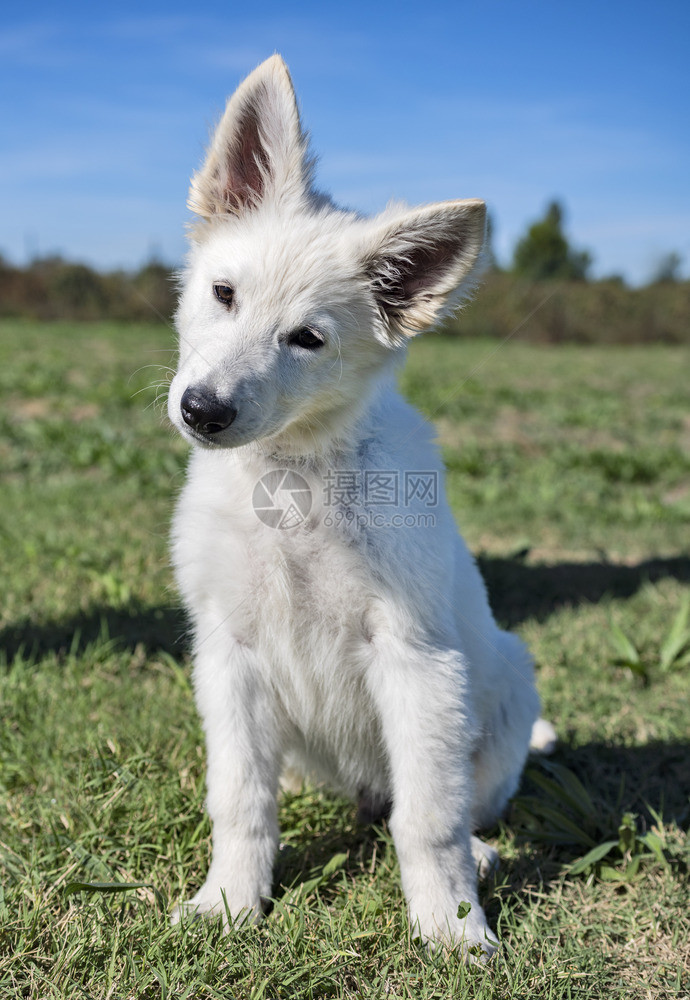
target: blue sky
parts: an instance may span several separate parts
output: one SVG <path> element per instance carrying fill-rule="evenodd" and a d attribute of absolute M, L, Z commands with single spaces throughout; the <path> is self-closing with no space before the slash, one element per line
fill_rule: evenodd
<path fill-rule="evenodd" d="M 317 181 L 341 203 L 366 212 L 379 211 L 392 196 L 414 203 L 469 196 L 486 198 L 493 215 L 498 258 L 507 263 L 517 239 L 553 196 L 564 200 L 571 242 L 594 253 L 596 275 L 620 273 L 633 283 L 645 280 L 662 254 L 675 250 L 684 256 L 683 273 L 690 272 L 690 6 L 686 2 L 628 3 L 461 2 L 275 3 L 120 2 L 95 9 L 93 3 L 39 1 L 4 12 L 0 24 L 0 252 L 14 262 L 53 252 L 103 267 L 137 267 L 154 253 L 176 264 L 184 253 L 185 200 L 189 174 L 199 165 L 210 129 L 239 80 L 275 50 L 288 62 L 319 161 Z"/>

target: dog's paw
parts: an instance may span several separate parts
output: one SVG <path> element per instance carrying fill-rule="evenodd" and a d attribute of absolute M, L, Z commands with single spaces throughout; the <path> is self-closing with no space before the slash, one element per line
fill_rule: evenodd
<path fill-rule="evenodd" d="M 468 964 L 484 963 L 491 959 L 498 949 L 499 944 L 498 940 L 489 927 L 481 907 L 471 907 L 469 903 L 460 902 L 456 913 L 440 917 L 435 914 L 413 918 L 416 936 L 420 937 L 431 954 L 444 950 L 455 952 Z"/>
<path fill-rule="evenodd" d="M 222 888 L 215 886 L 210 886 L 206 883 L 190 900 L 180 902 L 173 910 L 170 917 L 170 922 L 174 925 L 186 920 L 223 918 L 223 929 L 227 932 L 231 926 L 237 926 L 247 923 L 256 923 L 261 919 L 262 911 L 260 898 L 253 904 L 243 904 L 238 900 L 233 900 Z"/>
<path fill-rule="evenodd" d="M 476 836 L 472 836 L 471 841 L 471 845 L 472 855 L 477 867 L 480 878 L 486 878 L 497 871 L 500 865 L 500 858 L 498 852 L 492 847 L 484 842 Z"/>

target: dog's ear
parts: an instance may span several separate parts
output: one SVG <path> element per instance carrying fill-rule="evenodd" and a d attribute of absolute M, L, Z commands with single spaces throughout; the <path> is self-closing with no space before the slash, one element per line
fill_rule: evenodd
<path fill-rule="evenodd" d="M 486 216 L 485 203 L 475 198 L 434 204 L 400 213 L 384 212 L 364 255 L 364 268 L 388 335 L 395 340 L 418 333 L 432 326 L 444 312 L 450 311 L 472 288 L 481 272 L 480 261 L 485 238 Z"/>
<path fill-rule="evenodd" d="M 239 215 L 255 206 L 268 197 L 300 196 L 309 186 L 311 165 L 307 155 L 308 140 L 301 128 L 295 95 L 287 67 L 279 55 L 273 55 L 247 77 L 227 103 L 225 112 L 215 132 L 203 168 L 192 177 L 188 202 L 189 209 L 204 219 L 230 214 Z"/>

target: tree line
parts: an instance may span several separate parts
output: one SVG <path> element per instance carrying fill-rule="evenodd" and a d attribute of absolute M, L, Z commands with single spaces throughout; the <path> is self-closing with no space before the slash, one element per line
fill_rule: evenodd
<path fill-rule="evenodd" d="M 174 278 L 174 269 L 157 260 L 150 261 L 135 272 L 121 270 L 100 272 L 80 263 L 70 262 L 57 255 L 36 259 L 23 268 L 15 267 L 0 258 L 0 316 L 47 320 L 90 320 L 107 319 L 119 321 L 169 321 L 174 311 L 177 296 Z"/>
<path fill-rule="evenodd" d="M 590 252 L 572 247 L 564 231 L 564 212 L 561 204 L 553 200 L 517 243 L 509 268 L 499 268 L 491 247 L 491 225 L 488 233 L 487 272 L 479 293 L 458 317 L 445 322 L 444 332 L 456 336 L 489 336 L 503 338 L 519 331 L 521 338 L 540 341 L 621 342 L 661 341 L 683 343 L 690 341 L 690 281 L 680 279 L 681 256 L 671 252 L 661 259 L 646 286 L 631 289 L 617 276 L 595 281 L 589 279 L 592 260 Z M 0 317 L 54 320 L 170 321 L 175 309 L 177 293 L 174 269 L 158 260 L 151 260 L 138 270 L 101 272 L 56 256 L 36 259 L 25 267 L 15 267 L 0 257 Z"/>

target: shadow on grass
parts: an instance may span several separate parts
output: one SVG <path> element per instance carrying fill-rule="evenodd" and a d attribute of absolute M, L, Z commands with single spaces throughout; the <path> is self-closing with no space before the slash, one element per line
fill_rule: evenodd
<path fill-rule="evenodd" d="M 620 817 L 625 811 L 639 814 L 642 822 L 651 824 L 654 820 L 649 808 L 659 813 L 667 823 L 673 821 L 682 827 L 690 826 L 690 740 L 671 740 L 667 741 L 653 741 L 639 746 L 623 746 L 601 742 L 593 742 L 575 747 L 562 745 L 551 759 L 574 772 L 587 790 L 598 813 Z M 529 779 L 523 778 L 521 795 Z M 533 760 L 539 766 L 539 757 Z"/>
<path fill-rule="evenodd" d="M 575 748 L 562 746 L 553 759 L 577 774 L 592 800 L 595 811 L 587 820 L 575 814 L 570 817 L 577 825 L 589 826 L 596 844 L 618 839 L 618 826 L 625 812 L 635 814 L 638 832 L 647 832 L 656 824 L 655 812 L 667 827 L 675 823 L 682 831 L 690 829 L 690 741 L 654 741 L 642 746 L 626 747 L 595 742 Z M 589 848 L 581 843 L 552 845 L 543 842 L 521 824 L 519 805 L 509 807 L 505 827 L 517 836 L 522 849 L 517 857 L 502 866 L 498 877 L 504 888 L 512 897 L 523 897 L 525 902 L 534 893 L 538 894 L 561 878 L 565 868 L 583 856 Z M 550 801 L 543 790 L 536 788 L 525 774 L 518 795 L 535 795 L 547 805 L 562 811 L 562 803 Z M 683 881 L 687 878 L 687 860 L 676 855 L 671 867 Z M 496 898 L 492 898 L 492 886 L 486 885 L 490 900 L 486 911 L 493 916 L 501 909 Z M 620 862 L 620 857 L 614 852 L 612 864 Z M 530 763 L 539 769 L 538 759 Z M 654 867 L 658 863 L 652 859 L 647 860 Z M 585 876 L 572 875 L 573 881 Z"/>
<path fill-rule="evenodd" d="M 276 859 L 273 876 L 273 893 L 276 900 L 292 895 L 305 883 L 310 883 L 337 854 L 346 854 L 348 859 L 318 886 L 320 893 L 325 899 L 342 891 L 338 874 L 343 872 L 353 879 L 374 871 L 377 861 L 386 859 L 390 841 L 384 822 L 384 827 L 356 826 L 348 833 L 343 833 L 339 824 L 330 831 L 322 832 L 306 843 L 281 846 Z M 347 803 L 341 806 L 348 819 L 355 807 Z"/>
<path fill-rule="evenodd" d="M 117 648 L 127 651 L 141 645 L 148 653 L 165 652 L 178 656 L 187 651 L 188 626 L 184 613 L 179 609 L 168 606 L 150 606 L 131 604 L 121 608 L 98 606 L 66 618 L 37 623 L 27 619 L 7 626 L 0 633 L 0 648 L 9 663 L 18 655 L 31 659 L 38 659 L 51 653 L 60 656 L 83 653 L 90 645 L 103 641 L 112 641 Z"/>
<path fill-rule="evenodd" d="M 503 627 L 512 627 L 529 618 L 542 621 L 561 608 L 572 607 L 585 603 L 596 603 L 605 598 L 629 598 L 648 582 L 655 583 L 665 578 L 672 578 L 690 584 L 690 556 L 682 555 L 668 558 L 652 558 L 634 565 L 624 565 L 606 562 L 541 564 L 531 565 L 520 558 L 479 557 L 478 562 L 487 585 L 494 613 Z"/>

